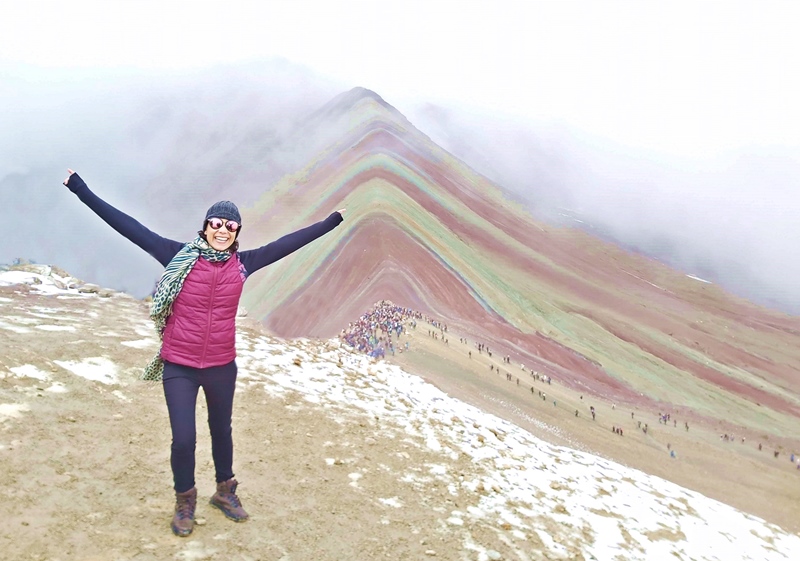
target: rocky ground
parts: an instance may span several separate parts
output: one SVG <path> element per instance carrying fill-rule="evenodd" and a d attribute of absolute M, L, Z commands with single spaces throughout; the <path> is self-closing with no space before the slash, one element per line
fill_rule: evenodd
<path fill-rule="evenodd" d="M 240 372 L 234 414 L 235 467 L 242 499 L 252 519 L 236 525 L 206 504 L 214 489 L 209 438 L 198 421 L 198 525 L 190 538 L 178 539 L 168 530 L 173 503 L 169 462 L 169 427 L 160 387 L 137 381 L 138 372 L 158 348 L 144 302 L 102 289 L 83 291 L 58 272 L 62 286 L 48 284 L 52 272 L 35 282 L 0 286 L 0 464 L 6 483 L 0 491 L 5 503 L 0 548 L 8 558 L 44 560 L 157 559 L 272 559 L 295 560 L 387 559 L 732 559 L 789 559 L 800 545 L 798 535 L 675 485 L 578 449 L 613 457 L 611 431 L 581 431 L 549 412 L 521 408 L 516 398 L 469 381 L 454 382 L 445 366 L 435 372 L 418 337 L 417 367 L 448 393 L 500 415 L 488 415 L 391 366 L 349 353 L 332 341 L 277 341 L 245 317 L 240 318 L 238 347 Z M 553 445 L 500 418 L 521 419 Z M 205 412 L 202 396 L 197 405 L 201 420 Z"/>

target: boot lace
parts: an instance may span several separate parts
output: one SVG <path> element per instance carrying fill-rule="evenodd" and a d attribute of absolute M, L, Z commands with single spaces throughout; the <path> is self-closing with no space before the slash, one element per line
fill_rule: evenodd
<path fill-rule="evenodd" d="M 233 492 L 230 492 L 226 494 L 227 501 L 228 500 L 235 508 L 239 508 L 241 505 L 237 495 Z"/>
<path fill-rule="evenodd" d="M 184 519 L 191 518 L 193 513 L 193 508 L 192 501 L 187 498 L 178 501 L 177 510 L 177 514 L 180 519 Z"/>

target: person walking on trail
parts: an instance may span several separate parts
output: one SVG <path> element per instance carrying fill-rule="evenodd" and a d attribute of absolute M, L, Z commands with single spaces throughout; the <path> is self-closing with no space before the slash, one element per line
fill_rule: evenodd
<path fill-rule="evenodd" d="M 245 280 L 253 273 L 290 254 L 334 229 L 343 221 L 344 208 L 334 212 L 324 220 L 253 250 L 239 251 L 242 222 L 238 208 L 230 201 L 218 201 L 208 209 L 197 237 L 192 242 L 184 243 L 162 237 L 99 198 L 72 169 L 63 184 L 111 227 L 159 261 L 165 268 L 154 295 L 150 314 L 161 340 L 161 349 L 141 375 L 143 379 L 162 382 L 172 432 L 171 463 L 176 501 L 171 527 L 174 534 L 184 537 L 193 532 L 197 494 L 194 477 L 196 436 L 195 411 L 198 392 L 201 386 L 206 398 L 216 480 L 216 491 L 209 503 L 223 512 L 226 517 L 237 522 L 245 521 L 248 517 L 237 494 L 238 483 L 233 474 L 232 410 L 237 370 L 235 359 L 235 319 Z"/>

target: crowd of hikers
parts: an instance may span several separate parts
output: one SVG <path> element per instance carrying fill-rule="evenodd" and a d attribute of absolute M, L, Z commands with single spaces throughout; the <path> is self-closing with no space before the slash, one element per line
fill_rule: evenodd
<path fill-rule="evenodd" d="M 408 341 L 404 345 L 400 345 L 400 338 L 406 328 L 415 329 L 418 320 L 429 320 L 422 314 L 406 307 L 398 306 L 387 300 L 382 300 L 358 319 L 341 332 L 340 338 L 356 350 L 364 353 L 375 358 L 384 358 L 388 352 L 393 355 L 397 351 L 408 350 Z"/>
<path fill-rule="evenodd" d="M 448 345 L 449 341 L 447 325 L 420 312 L 383 300 L 341 332 L 340 338 L 356 350 L 375 358 L 385 358 L 387 353 L 393 355 L 397 352 L 409 351 L 409 342 L 407 338 L 401 345 L 400 340 L 406 329 L 416 329 L 418 320 L 427 323 L 427 335 Z M 468 341 L 466 337 L 460 337 L 459 342 L 466 346 L 469 359 L 483 355 L 489 359 L 493 358 L 493 351 L 484 343 Z M 490 360 L 490 372 L 504 374 L 507 381 L 515 382 L 518 387 L 521 381 L 520 377 L 507 369 L 513 364 L 510 355 L 501 356 L 505 371 L 501 371 L 500 365 L 495 364 L 495 360 Z M 532 369 L 526 370 L 525 366 L 520 364 L 521 371 L 526 373 L 532 381 L 545 385 L 552 385 L 552 377 Z M 659 412 L 657 417 L 659 424 L 678 428 L 678 421 L 669 413 Z M 536 384 L 530 386 L 530 393 L 547 402 L 547 394 Z M 646 436 L 652 434 L 648 423 L 636 419 L 636 428 Z M 597 411 L 594 406 L 587 405 L 589 415 L 593 421 L 597 420 Z M 790 454 L 790 460 L 800 471 L 800 455 Z M 610 430 L 620 436 L 624 436 L 624 428 L 614 425 Z M 676 458 L 677 454 L 671 444 L 667 443 L 666 447 L 670 457 Z M 734 436 L 724 434 L 719 439 L 734 441 Z M 689 432 L 689 423 L 683 420 L 682 430 Z M 580 417 L 580 410 L 575 408 L 574 417 Z M 553 406 L 558 407 L 557 401 L 552 400 Z M 780 455 L 777 449 L 774 453 L 776 458 Z M 762 450 L 762 446 L 759 442 L 758 451 Z M 579 399 L 585 404 L 583 396 Z M 635 419 L 632 411 L 631 420 Z M 746 440 L 741 438 L 742 444 Z M 473 350 L 478 352 L 473 355 Z"/>

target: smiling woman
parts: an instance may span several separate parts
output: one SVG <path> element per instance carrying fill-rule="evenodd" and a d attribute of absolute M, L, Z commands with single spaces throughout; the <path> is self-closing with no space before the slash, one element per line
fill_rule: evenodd
<path fill-rule="evenodd" d="M 204 236 L 207 242 L 217 251 L 223 251 L 228 250 L 235 251 L 239 248 L 236 239 L 241 229 L 241 216 L 235 204 L 229 201 L 220 201 L 208 209 L 203 230 L 197 234 Z"/>
<path fill-rule="evenodd" d="M 176 504 L 171 527 L 176 536 L 187 536 L 193 532 L 197 491 L 194 480 L 196 431 L 195 422 L 196 399 L 201 386 L 206 397 L 217 488 L 210 502 L 232 520 L 240 522 L 249 518 L 236 493 L 237 483 L 233 474 L 232 407 L 237 374 L 235 343 L 235 318 L 244 283 L 250 274 L 286 256 L 330 231 L 341 223 L 344 209 L 334 212 L 325 220 L 290 234 L 257 249 L 239 252 L 238 238 L 241 232 L 241 216 L 235 204 L 229 201 L 221 201 L 211 205 L 206 214 L 203 228 L 192 242 L 182 243 L 161 237 L 96 196 L 73 170 L 63 182 L 84 203 L 114 229 L 158 260 L 165 268 L 154 295 L 150 314 L 162 342 L 159 352 L 145 369 L 143 379 L 162 382 L 172 430 L 171 464 L 173 473 Z"/>

